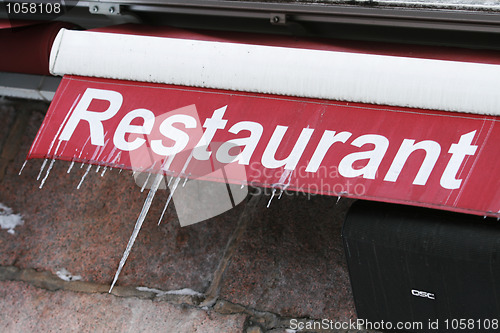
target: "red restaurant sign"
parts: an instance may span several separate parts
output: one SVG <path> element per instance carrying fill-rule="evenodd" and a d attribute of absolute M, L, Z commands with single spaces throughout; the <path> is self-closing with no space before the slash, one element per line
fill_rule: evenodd
<path fill-rule="evenodd" d="M 189 177 L 331 195 L 337 195 L 438 208 L 481 215 L 499 216 L 500 202 L 498 143 L 500 139 L 500 131 L 497 117 L 290 97 L 80 77 L 64 77 L 27 158 L 51 158 L 175 175 L 182 174 Z M 207 164 L 210 169 L 225 168 L 229 173 L 223 178 L 206 177 Z M 229 170 L 241 170 L 242 165 L 245 169 L 244 173 Z M 226 168 L 230 164 L 239 168 Z"/>

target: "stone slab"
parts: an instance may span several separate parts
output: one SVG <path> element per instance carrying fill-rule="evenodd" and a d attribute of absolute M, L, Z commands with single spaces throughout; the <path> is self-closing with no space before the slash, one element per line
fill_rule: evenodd
<path fill-rule="evenodd" d="M 314 318 L 325 318 L 338 321 L 347 321 L 356 317 L 341 237 L 341 226 L 346 212 L 353 200 L 343 199 L 337 204 L 337 198 L 333 197 L 302 195 L 290 192 L 290 196 L 284 195 L 281 200 L 274 199 L 268 209 L 263 206 L 255 219 L 250 222 L 239 248 L 226 274 L 221 291 L 221 298 L 231 302 L 293 318 L 307 317 Z"/>
<path fill-rule="evenodd" d="M 31 268 L 55 272 L 65 269 L 72 274 L 81 276 L 83 280 L 110 285 L 145 199 L 147 190 L 141 193 L 141 187 L 135 183 L 130 171 L 108 170 L 101 178 L 102 168 L 98 174 L 94 165 L 80 188 L 76 189 L 87 167 L 80 168 L 80 164 L 75 164 L 68 175 L 69 162 L 56 161 L 43 188 L 39 188 L 41 181 L 36 179 L 43 160 L 29 160 L 20 177 L 18 173 L 45 115 L 37 110 L 29 113 L 28 125 L 20 142 L 6 142 L 18 146 L 18 155 L 7 165 L 5 178 L 0 182 L 0 202 L 12 208 L 14 213 L 23 215 L 24 225 L 16 227 L 14 236 L 0 229 L 0 265 L 14 265 L 20 268 Z M 147 218 L 118 281 L 118 285 L 143 285 L 164 290 L 187 288 L 202 292 L 209 286 L 228 239 L 240 214 L 242 205 L 207 221 L 181 228 L 173 205 L 169 206 L 162 224 L 158 227 L 157 222 L 167 198 L 168 190 L 160 190 L 157 194 Z M 12 110 L 0 107 L 0 114 L 5 113 L 9 117 Z M 40 179 L 45 176 L 46 168 Z"/>
<path fill-rule="evenodd" d="M 204 332 L 208 333 L 231 332 L 242 332 L 245 320 L 245 315 L 225 315 L 184 306 L 173 305 L 168 303 L 142 299 L 117 297 L 107 294 L 95 294 L 77 293 L 65 291 L 48 291 L 36 288 L 22 282 L 0 282 L 0 331 L 5 333 L 30 332 L 177 332 L 181 333 Z"/>

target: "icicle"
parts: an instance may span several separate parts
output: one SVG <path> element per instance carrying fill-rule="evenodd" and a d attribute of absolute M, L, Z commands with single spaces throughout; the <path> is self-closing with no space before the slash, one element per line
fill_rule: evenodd
<path fill-rule="evenodd" d="M 121 151 L 119 151 L 115 157 L 111 162 L 112 165 L 115 165 L 117 161 L 118 161 L 121 156 Z M 108 168 L 111 170 L 114 168 L 110 167 Z M 120 174 L 122 170 L 123 169 L 120 169 Z"/>
<path fill-rule="evenodd" d="M 78 154 L 78 159 L 80 159 L 87 144 L 90 139 L 90 136 L 89 136 L 83 146 L 81 150 L 79 156 Z M 67 171 L 67 173 L 71 173 L 70 172 L 74 165 L 75 161 L 73 160 L 70 166 Z M 83 168 L 84 164 L 83 162 L 80 168 Z M 77 150 L 78 149 L 74 150 L 77 151 Z"/>
<path fill-rule="evenodd" d="M 110 163 L 110 161 L 113 155 L 117 149 L 117 148 L 115 145 L 109 154 L 106 160 L 107 163 Z M 115 158 L 116 160 L 116 157 Z"/>
<path fill-rule="evenodd" d="M 141 193 L 143 192 L 150 178 L 151 174 L 152 173 L 148 173 L 148 175 L 141 189 Z"/>
<path fill-rule="evenodd" d="M 269 202 L 268 200 L 267 208 L 269 208 L 273 198 L 274 198 L 276 190 L 276 188 L 273 188 L 271 196 Z"/>
<path fill-rule="evenodd" d="M 75 161 L 72 161 L 67 171 L 68 175 L 69 174 L 75 163 Z"/>
<path fill-rule="evenodd" d="M 102 147 L 103 148 L 97 148 L 92 157 L 91 156 L 91 160 L 96 161 L 100 161 L 100 157 L 104 151 L 108 142 L 109 142 L 109 139 L 107 139 Z M 99 173 L 101 166 L 102 165 L 98 165 L 96 169 L 96 173 Z M 104 138 L 107 134 L 107 131 L 104 136 Z M 96 153 L 100 150 L 100 151 L 98 154 Z M 96 155 L 97 154 L 97 157 Z"/>
<path fill-rule="evenodd" d="M 121 173 L 123 170 L 124 169 L 120 169 L 119 173 Z"/>
<path fill-rule="evenodd" d="M 243 189 L 245 185 L 243 181 L 240 188 L 241 189 Z"/>
<path fill-rule="evenodd" d="M 104 144 L 100 150 L 99 154 L 96 156 L 92 156 L 92 159 L 96 159 L 98 162 L 100 159 L 100 157 L 104 151 L 110 139 L 108 138 L 104 143 Z M 104 136 L 105 138 L 107 134 L 107 131 Z"/>
<path fill-rule="evenodd" d="M 177 177 L 171 189 L 170 190 L 169 196 L 166 203 L 158 222 L 158 226 L 159 226 L 161 222 L 169 204 L 179 184 L 181 177 L 182 174 L 185 174 L 187 167 L 191 160 L 193 156 L 193 150 L 187 159 L 183 167 L 183 168 Z M 168 185 L 170 185 L 171 179 Z"/>
<path fill-rule="evenodd" d="M 341 197 L 339 194 L 337 198 L 336 204 L 338 204 L 341 198 Z"/>
<path fill-rule="evenodd" d="M 91 158 L 90 159 L 91 161 L 95 161 L 96 159 L 96 155 L 100 156 L 100 155 L 105 148 L 105 146 L 106 145 L 109 140 L 110 139 L 106 140 L 104 147 L 103 145 L 101 151 L 98 155 L 98 153 L 101 148 L 99 147 L 96 148 Z M 79 184 L 78 184 L 77 188 L 78 190 L 81 186 L 85 178 L 88 174 L 90 170 L 92 165 L 90 164 L 89 164 L 86 171 L 85 172 L 81 179 Z M 81 167 L 83 167 L 83 162 Z"/>
<path fill-rule="evenodd" d="M 189 173 L 189 176 L 188 174 L 184 180 L 182 187 L 186 187 L 185 186 L 189 178 L 190 176 L 191 178 L 191 173 Z"/>
<path fill-rule="evenodd" d="M 485 215 L 484 214 L 483 219 L 486 219 L 488 217 Z"/>
<path fill-rule="evenodd" d="M 28 160 L 25 160 L 18 174 L 18 175 L 22 175 L 21 174 L 26 165 Z"/>
<path fill-rule="evenodd" d="M 152 186 L 144 203 L 140 214 L 137 220 L 132 234 L 130 238 L 126 248 L 121 259 L 113 281 L 109 291 L 110 294 L 128 257 L 134 243 L 141 228 L 145 218 L 148 212 L 156 192 L 160 185 L 163 178 L 163 176 L 160 172 L 156 177 Z"/>
<path fill-rule="evenodd" d="M 157 161 L 155 161 L 152 166 L 147 170 L 149 170 L 148 175 L 141 189 L 141 193 L 143 192 L 146 186 L 147 185 L 151 175 L 151 171 L 155 169 L 154 168 L 156 164 Z"/>
<path fill-rule="evenodd" d="M 69 116 L 72 112 L 76 104 L 80 97 L 80 95 L 78 95 L 74 102 L 69 111 L 66 115 L 58 129 L 50 145 L 48 151 L 49 155 L 55 142 L 67 120 Z M 43 163 L 39 173 L 37 177 L 37 180 L 39 180 L 43 171 L 48 160 L 47 158 L 46 158 Z M 50 171 L 51 167 L 49 167 L 49 169 L 45 177 L 42 181 L 40 188 L 42 187 Z M 62 140 L 59 140 L 56 150 L 53 155 L 55 155 L 60 145 Z M 52 167 L 53 163 L 51 163 Z"/>
<path fill-rule="evenodd" d="M 158 226 L 160 225 L 164 215 L 170 202 L 177 187 L 179 183 L 177 180 L 180 178 L 178 177 L 174 183 L 174 184 L 171 189 L 170 192 L 169 196 L 163 210 L 161 215 L 158 221 Z"/>
<path fill-rule="evenodd" d="M 90 136 L 89 136 L 83 146 L 78 157 L 78 159 L 80 159 L 87 144 L 90 139 Z M 67 172 L 68 174 L 72 168 L 73 167 L 75 162 L 73 160 Z M 84 164 L 83 162 L 80 167 L 81 168 L 83 168 Z"/>
<path fill-rule="evenodd" d="M 41 176 L 41 174 L 42 174 L 46 164 L 47 164 L 48 159 L 46 158 L 42 164 L 41 169 L 40 167 L 40 171 L 37 177 L 37 180 L 39 180 Z"/>
<path fill-rule="evenodd" d="M 78 183 L 77 189 L 81 189 L 80 188 L 85 178 L 89 172 L 92 166 L 93 165 L 89 164 L 86 171 L 82 177 L 79 184 Z"/>
<path fill-rule="evenodd" d="M 39 189 L 41 189 L 46 181 L 55 162 L 55 159 L 52 159 L 50 164 L 48 168 L 45 176 L 42 180 L 39 186 Z"/>
<path fill-rule="evenodd" d="M 269 208 L 273 198 L 274 198 L 277 188 L 274 186 L 278 186 L 281 190 L 281 192 L 278 199 L 280 199 L 284 190 L 290 185 L 291 180 L 292 170 L 285 169 L 277 183 L 273 184 L 273 189 L 272 194 L 269 201 L 267 205 L 267 208 Z M 289 180 L 288 181 L 288 182 L 285 181 Z"/>
<path fill-rule="evenodd" d="M 105 166 L 101 174 L 101 177 L 103 177 L 106 172 L 107 168 L 107 166 Z"/>
<path fill-rule="evenodd" d="M 282 191 L 285 191 L 289 186 L 291 182 L 291 178 L 293 170 L 286 170 L 288 171 L 288 175 L 286 176 L 288 179 L 288 180 L 285 186 L 283 188 L 282 186 Z M 281 195 L 280 196 L 281 198 Z"/>
<path fill-rule="evenodd" d="M 43 178 L 39 187 L 41 189 L 46 181 L 52 169 L 55 162 L 55 157 L 53 157 L 49 166 L 46 172 L 46 174 L 44 178 Z M 59 140 L 58 144 L 54 152 L 54 156 L 56 155 L 61 143 L 62 143 L 62 140 Z"/>

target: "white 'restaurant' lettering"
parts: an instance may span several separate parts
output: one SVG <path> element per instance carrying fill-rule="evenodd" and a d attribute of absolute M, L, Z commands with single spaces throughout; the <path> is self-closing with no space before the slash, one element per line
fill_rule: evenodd
<path fill-rule="evenodd" d="M 120 122 L 117 128 L 113 137 L 113 142 L 115 146 L 119 149 L 126 151 L 134 150 L 140 148 L 146 141 L 145 139 L 138 137 L 131 142 L 125 141 L 125 134 L 130 133 L 148 135 L 151 133 L 154 124 L 155 116 L 153 112 L 149 110 L 145 109 L 137 109 L 126 114 Z M 142 126 L 136 125 L 132 125 L 131 122 L 137 118 L 141 118 L 144 123 Z"/>
<path fill-rule="evenodd" d="M 236 160 L 239 164 L 248 165 L 252 156 L 263 133 L 263 126 L 259 123 L 247 121 L 243 121 L 237 123 L 230 128 L 228 132 L 236 134 L 243 130 L 250 131 L 250 136 L 246 138 L 241 138 L 229 140 L 221 145 L 217 151 L 216 156 L 217 160 L 222 163 L 230 163 Z M 229 152 L 233 147 L 245 147 L 240 153 L 233 157 Z"/>
<path fill-rule="evenodd" d="M 175 114 L 165 119 L 161 124 L 159 128 L 160 133 L 167 138 L 175 141 L 174 145 L 170 147 L 163 146 L 162 140 L 151 140 L 151 147 L 154 153 L 163 156 L 168 156 L 176 154 L 182 151 L 186 147 L 189 142 L 190 137 L 187 133 L 173 126 L 173 124 L 177 123 L 181 123 L 187 128 L 196 128 L 197 124 L 196 119 L 189 115 Z"/>
<path fill-rule="evenodd" d="M 415 151 L 420 149 L 425 151 L 426 154 L 423 162 L 413 182 L 416 185 L 425 185 L 441 152 L 441 147 L 437 142 L 429 140 L 418 142 L 420 143 L 415 144 L 415 140 L 405 139 L 402 143 L 391 165 L 391 166 L 384 179 L 386 181 L 395 182 L 402 170 L 409 156 Z"/>
<path fill-rule="evenodd" d="M 351 137 L 352 133 L 348 132 L 343 132 L 336 134 L 336 132 L 329 130 L 325 130 L 321 139 L 307 167 L 305 172 L 316 172 L 321 164 L 326 154 L 329 149 L 334 143 L 339 142 L 344 143 Z"/>
<path fill-rule="evenodd" d="M 443 188 L 450 189 L 456 189 L 460 187 L 462 179 L 456 179 L 458 171 L 464 160 L 466 156 L 474 155 L 477 149 L 477 146 L 471 144 L 476 132 L 477 131 L 473 131 L 468 133 L 461 136 L 459 142 L 450 146 L 448 153 L 452 154 L 451 158 L 444 171 L 441 178 L 440 183 Z"/>
<path fill-rule="evenodd" d="M 380 166 L 386 155 L 390 142 L 385 136 L 377 134 L 366 134 L 358 136 L 348 143 L 353 134 L 347 131 L 338 132 L 326 129 L 323 133 L 308 162 L 305 171 L 309 173 L 316 173 L 323 164 L 327 154 L 335 154 L 331 149 L 334 144 L 347 144 L 360 148 L 366 145 L 374 145 L 373 149 L 353 152 L 339 158 L 338 173 L 345 178 L 362 177 L 366 179 L 375 179 Z M 263 147 L 265 143 L 260 142 L 265 130 L 261 123 L 250 121 L 241 121 L 232 125 L 226 132 L 233 134 L 238 134 L 243 131 L 249 131 L 249 136 L 231 139 L 209 148 L 218 130 L 224 130 L 229 120 L 223 118 L 228 106 L 215 109 L 211 117 L 207 118 L 202 126 L 205 130 L 192 152 L 192 157 L 200 161 L 209 160 L 213 152 L 217 161 L 224 163 L 238 162 L 243 165 L 249 165 L 252 160 L 257 161 L 259 157 L 254 156 L 259 144 Z M 78 102 L 63 129 L 59 140 L 70 140 L 76 129 L 82 121 L 88 125 L 91 145 L 104 146 L 104 123 L 118 113 L 123 103 L 123 97 L 119 92 L 108 90 L 87 88 Z M 412 154 L 419 150 L 426 152 L 413 182 L 414 185 L 425 185 L 433 171 L 439 159 L 443 159 L 441 152 L 441 146 L 437 141 L 427 140 L 417 142 L 413 139 L 403 139 L 383 180 L 389 182 L 396 182 Z M 282 167 L 286 170 L 294 170 L 303 156 L 306 148 L 315 130 L 311 128 L 303 128 L 287 157 L 278 160 L 275 155 L 282 156 L 280 149 L 291 147 L 290 138 L 285 136 L 289 127 L 277 124 L 259 160 L 264 168 L 273 169 Z M 146 147 L 147 135 L 152 135 L 156 121 L 160 121 L 151 110 L 139 108 L 125 114 L 119 122 L 113 135 L 113 145 L 123 151 L 132 151 Z M 199 124 L 193 116 L 175 113 L 162 120 L 157 129 L 164 138 L 153 135 L 150 140 L 150 149 L 156 154 L 164 157 L 174 155 L 186 149 L 190 140 L 189 132 L 173 125 L 179 124 L 186 129 L 195 129 Z M 475 155 L 478 146 L 472 145 L 476 132 L 475 130 L 460 136 L 458 143 L 452 143 L 448 151 L 451 155 L 440 178 L 441 187 L 451 190 L 459 188 L 463 182 L 459 171 L 467 156 Z M 109 105 L 104 111 L 91 111 L 91 105 L 94 100 L 108 101 Z M 163 138 L 172 140 L 173 144 L 165 145 Z"/>
<path fill-rule="evenodd" d="M 102 122 L 111 118 L 117 113 L 121 106 L 123 101 L 123 97 L 120 93 L 115 91 L 89 88 L 87 88 L 74 110 L 58 140 L 69 140 L 81 120 L 87 121 L 89 125 L 91 142 L 94 145 L 104 146 L 104 130 Z M 101 100 L 107 100 L 110 104 L 108 109 L 103 112 L 96 112 L 88 110 L 91 103 L 94 99 Z"/>
<path fill-rule="evenodd" d="M 227 105 L 214 111 L 212 118 L 207 118 L 203 126 L 206 129 L 202 137 L 197 145 L 193 150 L 193 157 L 199 160 L 208 160 L 210 157 L 212 152 L 207 150 L 215 134 L 218 129 L 224 129 L 226 125 L 227 121 L 222 118 L 227 108 Z"/>
<path fill-rule="evenodd" d="M 386 152 L 389 145 L 389 142 L 387 138 L 383 136 L 374 134 L 366 134 L 368 135 L 363 135 L 355 139 L 351 144 L 352 146 L 361 147 L 366 144 L 374 144 L 375 148 L 370 151 L 357 152 L 349 154 L 340 161 L 339 168 L 339 173 L 343 176 L 349 178 L 361 176 L 367 179 L 375 179 L 378 168 Z M 368 163 L 364 167 L 357 169 L 353 169 L 353 163 L 359 160 L 363 160 L 368 158 Z"/>
<path fill-rule="evenodd" d="M 276 160 L 275 155 L 277 150 L 280 145 L 284 135 L 288 128 L 287 126 L 283 126 L 277 125 L 275 130 L 262 156 L 262 165 L 267 168 L 277 168 L 283 166 L 287 170 L 294 170 L 298 162 L 304 151 L 306 146 L 309 141 L 314 129 L 306 128 L 303 129 L 297 141 L 288 157 L 281 160 Z"/>

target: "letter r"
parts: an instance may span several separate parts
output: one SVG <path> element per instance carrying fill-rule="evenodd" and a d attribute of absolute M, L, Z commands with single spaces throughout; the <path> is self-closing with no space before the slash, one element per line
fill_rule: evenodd
<path fill-rule="evenodd" d="M 123 100 L 123 96 L 119 93 L 115 91 L 89 88 L 87 88 L 74 110 L 63 130 L 58 140 L 69 140 L 73 134 L 77 126 L 81 120 L 87 121 L 89 125 L 91 142 L 94 145 L 104 146 L 104 128 L 102 124 L 102 121 L 109 119 L 115 115 L 121 107 Z M 108 109 L 103 112 L 88 111 L 88 109 L 93 99 L 105 100 L 110 102 Z"/>

